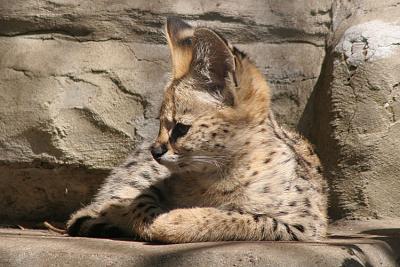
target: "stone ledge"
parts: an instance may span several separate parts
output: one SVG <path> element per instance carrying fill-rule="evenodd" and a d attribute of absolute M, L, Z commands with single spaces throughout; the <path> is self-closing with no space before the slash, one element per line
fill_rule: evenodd
<path fill-rule="evenodd" d="M 322 266 L 326 267 L 335 266 L 398 266 L 400 250 L 400 220 L 394 221 L 379 221 L 375 221 L 355 222 L 357 221 L 339 223 L 331 227 L 331 238 L 325 242 L 317 243 L 295 242 L 219 242 L 167 245 L 160 245 L 124 240 L 74 238 L 53 234 L 47 231 L 39 230 L 28 230 L 0 229 L 0 266 L 164 266 Z"/>

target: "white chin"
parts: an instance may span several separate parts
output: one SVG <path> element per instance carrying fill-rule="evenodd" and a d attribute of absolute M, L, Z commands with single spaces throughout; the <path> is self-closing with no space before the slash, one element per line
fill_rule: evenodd
<path fill-rule="evenodd" d="M 160 158 L 160 164 L 161 164 L 168 168 L 171 172 L 175 173 L 179 173 L 191 171 L 193 167 L 185 163 L 178 163 L 178 161 L 176 160 L 169 160 Z"/>
<path fill-rule="evenodd" d="M 161 157 L 159 161 L 160 164 L 163 165 L 172 171 L 173 170 L 174 170 L 179 167 L 177 163 L 177 159 L 173 159 L 172 157 L 172 159 L 168 157 Z"/>

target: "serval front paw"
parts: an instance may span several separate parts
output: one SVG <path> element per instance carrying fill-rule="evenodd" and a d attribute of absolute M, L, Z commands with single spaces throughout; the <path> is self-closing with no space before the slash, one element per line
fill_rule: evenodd
<path fill-rule="evenodd" d="M 89 209 L 82 209 L 72 215 L 70 219 L 67 223 L 67 232 L 70 236 L 93 237 L 105 238 L 114 237 L 122 237 L 123 235 L 122 231 L 117 227 L 108 222 L 97 212 L 93 210 Z"/>

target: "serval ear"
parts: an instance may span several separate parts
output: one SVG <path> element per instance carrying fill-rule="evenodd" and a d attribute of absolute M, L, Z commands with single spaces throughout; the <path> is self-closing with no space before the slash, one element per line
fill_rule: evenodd
<path fill-rule="evenodd" d="M 179 19 L 175 18 L 167 18 L 167 22 L 165 28 L 167 38 L 169 46 L 171 52 L 173 68 L 173 78 L 178 79 L 188 73 L 192 59 L 193 53 L 193 47 L 192 40 L 194 29 L 189 25 L 183 21 Z"/>
<path fill-rule="evenodd" d="M 224 104 L 230 105 L 234 105 L 235 97 L 234 89 L 232 85 L 236 83 L 235 78 L 235 58 L 226 41 L 215 32 L 207 28 L 196 28 L 193 37 L 193 57 L 191 65 L 191 75 L 197 80 L 204 84 L 204 88 L 213 95 L 218 97 L 222 97 Z"/>

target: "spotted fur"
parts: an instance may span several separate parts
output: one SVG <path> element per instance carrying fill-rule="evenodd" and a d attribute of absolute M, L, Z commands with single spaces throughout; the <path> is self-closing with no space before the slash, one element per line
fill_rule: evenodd
<path fill-rule="evenodd" d="M 114 170 L 97 195 L 93 203 L 73 214 L 67 225 L 69 234 L 73 236 L 128 236 L 150 241 L 173 243 L 228 240 L 316 240 L 325 237 L 327 225 L 327 211 L 326 183 L 322 177 L 320 162 L 309 143 L 297 134 L 281 128 L 276 122 L 270 107 L 270 91 L 263 76 L 246 55 L 235 48 L 209 28 L 193 28 L 181 20 L 168 19 L 166 31 L 173 62 L 173 79 L 167 87 L 160 114 L 160 132 L 152 148 L 154 160 L 147 149 L 139 148 L 133 152 L 124 164 Z"/>

